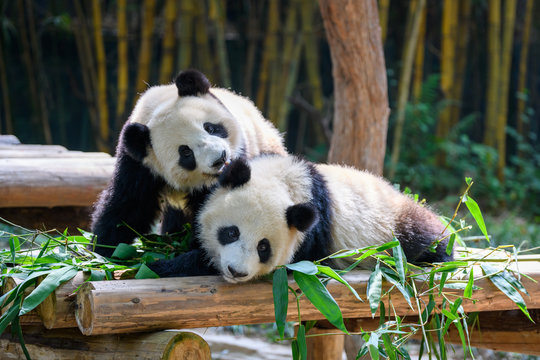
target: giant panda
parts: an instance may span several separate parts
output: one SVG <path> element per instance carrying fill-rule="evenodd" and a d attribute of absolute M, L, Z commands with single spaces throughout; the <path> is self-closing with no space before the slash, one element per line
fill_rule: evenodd
<path fill-rule="evenodd" d="M 259 277 L 272 271 L 276 266 L 304 260 L 319 260 L 341 249 L 352 249 L 381 244 L 392 240 L 394 234 L 400 242 L 408 261 L 416 263 L 429 263 L 449 261 L 453 257 L 446 254 L 447 234 L 445 228 L 434 213 L 398 191 L 385 180 L 367 172 L 336 165 L 314 164 L 291 155 L 286 157 L 266 155 L 258 157 L 249 162 L 241 159 L 232 162 L 220 176 L 220 187 L 214 190 L 202 206 L 196 218 L 197 236 L 204 252 L 199 251 L 187 261 L 188 255 L 183 255 L 184 263 L 200 269 L 205 260 L 229 282 L 240 282 Z M 190 270 L 174 261 L 150 264 L 154 271 L 163 276 L 183 275 Z M 331 265 L 342 268 L 348 265 L 341 260 Z M 440 240 L 434 253 L 427 248 Z"/>
<path fill-rule="evenodd" d="M 276 128 L 265 119 L 250 100 L 225 89 L 211 87 L 207 78 L 197 70 L 185 70 L 176 77 L 174 84 L 151 87 L 143 93 L 121 131 L 116 151 L 116 162 L 112 178 L 107 187 L 100 195 L 94 207 L 91 230 L 97 238 L 97 245 L 117 245 L 121 243 L 130 243 L 136 235 L 148 233 L 160 213 L 164 212 L 162 232 L 172 232 L 180 230 L 185 222 L 189 221 L 210 187 L 214 185 L 222 168 L 234 158 L 249 158 L 267 152 L 286 155 L 282 137 Z M 109 257 L 114 249 L 98 246 L 95 251 Z"/>

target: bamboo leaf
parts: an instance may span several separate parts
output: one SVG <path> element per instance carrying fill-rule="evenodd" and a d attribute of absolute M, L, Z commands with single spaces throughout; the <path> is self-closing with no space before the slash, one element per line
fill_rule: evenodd
<path fill-rule="evenodd" d="M 348 334 L 348 332 L 344 324 L 341 311 L 334 299 L 325 287 L 315 275 L 311 275 L 300 272 L 294 271 L 293 276 L 300 289 L 302 290 L 308 299 L 323 315 L 328 321 L 339 329 Z"/>
<path fill-rule="evenodd" d="M 385 350 L 389 360 L 397 360 L 397 357 L 395 347 L 392 343 L 390 336 L 386 333 L 385 333 L 380 337 L 382 337 Z"/>
<path fill-rule="evenodd" d="M 482 269 L 494 285 L 513 301 L 530 320 L 534 322 L 530 316 L 525 303 L 522 297 L 516 289 L 506 280 L 504 276 L 499 273 L 495 273 L 499 270 L 489 265 L 485 264 L 481 264 Z"/>
<path fill-rule="evenodd" d="M 296 340 L 297 338 L 297 342 L 299 353 L 300 359 L 306 360 L 307 358 L 307 348 L 305 334 L 305 329 L 304 325 L 299 325 Z"/>
<path fill-rule="evenodd" d="M 288 289 L 287 272 L 285 268 L 279 268 L 274 272 L 273 277 L 273 290 L 274 308 L 276 324 L 280 338 L 283 339 L 288 307 Z"/>
<path fill-rule="evenodd" d="M 328 276 L 336 280 L 344 285 L 348 287 L 348 288 L 358 300 L 363 302 L 363 301 L 358 294 L 354 288 L 345 280 L 333 269 L 327 266 L 319 265 L 317 265 L 318 271 L 319 274 L 323 274 Z"/>
<path fill-rule="evenodd" d="M 159 278 L 159 275 L 158 275 L 153 271 L 145 264 L 141 264 L 141 265 L 135 276 L 135 279 L 148 279 Z"/>
<path fill-rule="evenodd" d="M 385 250 L 399 246 L 400 244 L 398 240 L 394 240 L 386 243 L 376 248 L 377 252 L 381 252 Z"/>
<path fill-rule="evenodd" d="M 463 297 L 466 298 L 470 299 L 472 295 L 473 286 L 474 280 L 474 271 L 473 273 L 474 268 L 472 266 L 469 275 L 469 279 L 466 287 L 464 291 Z"/>
<path fill-rule="evenodd" d="M 366 344 L 366 347 L 367 345 L 372 360 L 378 360 L 379 358 L 379 351 L 378 346 L 379 336 L 376 332 L 372 332 L 370 337 Z"/>
<path fill-rule="evenodd" d="M 375 314 L 379 305 L 382 289 L 382 273 L 378 262 L 373 272 L 372 272 L 368 281 L 367 290 L 367 295 L 369 302 L 371 312 L 373 318 Z"/>
<path fill-rule="evenodd" d="M 405 285 L 405 287 L 400 283 L 398 279 L 395 278 L 394 274 L 390 273 L 391 270 L 390 270 L 386 268 L 382 268 L 381 270 L 383 275 L 385 279 L 391 283 L 399 290 L 406 300 L 411 308 L 412 309 L 414 309 L 411 300 L 411 295 L 409 291 L 410 287 L 409 285 Z"/>
<path fill-rule="evenodd" d="M 19 240 L 17 236 L 11 236 L 9 239 L 9 245 L 11 256 L 12 262 L 15 263 L 16 256 L 16 252 L 20 250 L 20 244 Z"/>
<path fill-rule="evenodd" d="M 285 265 L 288 269 L 303 273 L 309 275 L 313 275 L 317 274 L 318 270 L 317 266 L 311 262 L 309 261 L 301 261 L 296 263 Z"/>
<path fill-rule="evenodd" d="M 397 245 L 393 250 L 393 256 L 395 261 L 395 265 L 401 284 L 404 285 L 406 280 L 406 274 L 408 270 L 407 264 L 407 260 L 402 248 L 399 244 L 398 246 Z"/>
<path fill-rule="evenodd" d="M 446 250 L 447 255 L 451 255 L 453 252 L 454 245 L 456 238 L 456 234 L 454 233 L 452 234 L 451 234 L 447 245 Z"/>
<path fill-rule="evenodd" d="M 292 356 L 293 360 L 297 360 L 300 359 L 300 355 L 298 346 L 298 342 L 296 339 L 291 342 L 291 344 Z"/>
<path fill-rule="evenodd" d="M 439 293 L 442 292 L 444 287 L 449 273 L 447 272 L 443 272 L 442 274 L 441 272 L 441 277 L 439 283 Z"/>
<path fill-rule="evenodd" d="M 475 220 L 478 225 L 479 228 L 485 237 L 489 244 L 490 241 L 482 214 L 478 205 L 470 196 L 464 195 L 463 197 L 463 201 L 466 205 L 469 210 L 469 211 Z"/>
<path fill-rule="evenodd" d="M 76 275 L 78 271 L 76 267 L 67 266 L 62 268 L 54 270 L 48 274 L 42 282 L 24 299 L 19 315 L 22 316 L 35 308 L 61 284 L 71 279 Z"/>
<path fill-rule="evenodd" d="M 113 253 L 111 257 L 123 260 L 135 258 L 137 254 L 137 251 L 135 247 L 124 243 L 120 243 L 116 248 Z"/>
<path fill-rule="evenodd" d="M 0 335 L 3 333 L 6 328 L 16 317 L 19 312 L 20 306 L 19 302 L 10 307 L 10 309 L 1 316 L 0 321 Z"/>

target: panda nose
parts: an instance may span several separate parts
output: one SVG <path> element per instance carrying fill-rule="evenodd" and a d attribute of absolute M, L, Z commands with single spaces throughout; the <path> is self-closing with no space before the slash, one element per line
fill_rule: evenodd
<path fill-rule="evenodd" d="M 245 277 L 249 274 L 246 273 L 238 272 L 233 268 L 232 268 L 229 264 L 228 269 L 232 276 L 236 278 L 239 277 Z"/>
<path fill-rule="evenodd" d="M 226 153 L 224 150 L 221 154 L 221 155 L 212 165 L 212 167 L 220 169 L 218 168 L 220 168 L 225 164 L 226 160 Z"/>

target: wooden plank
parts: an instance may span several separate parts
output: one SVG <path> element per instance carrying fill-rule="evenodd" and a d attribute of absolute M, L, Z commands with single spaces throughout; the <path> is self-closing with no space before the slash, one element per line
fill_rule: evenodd
<path fill-rule="evenodd" d="M 15 146 L 9 149 L 0 149 L 0 159 L 15 158 L 78 158 L 85 162 L 87 158 L 110 158 L 111 155 L 101 152 L 93 152 L 71 151 L 67 151 L 55 149 L 45 151 L 41 150 L 20 150 Z"/>
<path fill-rule="evenodd" d="M 16 136 L 12 135 L 0 135 L 0 144 L 15 145 L 20 143 L 19 139 Z"/>
<path fill-rule="evenodd" d="M 271 282 L 257 281 L 246 284 L 231 284 L 224 281 L 221 277 L 209 276 L 199 277 L 156 279 L 150 280 L 125 280 L 110 282 L 92 282 L 84 284 L 77 296 L 76 320 L 82 333 L 87 335 L 109 333 L 116 333 L 173 328 L 186 328 L 220 326 L 274 322 L 274 313 Z M 467 312 L 517 309 L 516 305 L 493 285 L 488 278 L 475 280 L 475 285 L 482 288 L 474 292 L 473 301 L 464 300 L 463 307 Z M 371 318 L 371 312 L 368 304 L 359 302 L 346 287 L 334 281 L 330 281 L 327 287 L 338 303 L 345 318 Z M 360 271 L 345 277 L 364 299 L 370 271 Z M 540 284 L 527 279 L 522 279 L 531 296 L 526 299 L 527 305 L 530 309 L 540 308 Z M 302 320 L 322 320 L 323 316 L 303 296 L 300 301 Z M 411 309 L 403 297 L 394 290 L 392 294 L 392 304 L 399 315 L 416 315 L 416 311 Z M 290 293 L 288 321 L 298 321 L 294 296 Z M 536 280 L 540 280 L 540 268 L 536 265 L 535 270 L 526 273 Z M 463 293 L 458 290 L 446 290 L 447 295 Z M 384 290 L 389 289 L 389 284 L 384 284 Z M 388 296 L 382 299 L 388 305 Z M 436 303 L 441 304 L 442 299 L 438 297 Z M 291 281 L 289 285 L 295 288 L 295 284 Z"/>
<path fill-rule="evenodd" d="M 64 146 L 58 145 L 54 145 L 24 144 L 4 144 L 0 143 L 0 150 L 6 150 L 15 149 L 20 151 L 24 151 L 28 150 L 33 151 L 62 151 L 67 152 L 68 150 Z"/>
<path fill-rule="evenodd" d="M 89 206 L 95 201 L 100 191 L 104 189 L 113 172 L 114 158 L 109 158 L 80 160 L 71 158 L 63 159 L 0 159 L 0 207 L 43 207 L 66 206 Z"/>
<path fill-rule="evenodd" d="M 39 327 L 23 328 L 25 344 L 32 359 L 53 360 L 70 360 L 74 359 L 85 360 L 142 359 L 152 360 L 157 359 L 173 360 L 178 359 L 211 360 L 211 355 L 209 346 L 200 336 L 192 332 L 182 331 L 165 331 L 149 333 L 118 335 L 106 335 L 91 337 L 84 336 L 76 329 L 46 330 Z M 0 349 L 2 349 L 2 359 L 25 359 L 18 338 L 13 336 L 9 331 L 5 331 L 0 337 Z"/>
<path fill-rule="evenodd" d="M 28 229 L 47 230 L 57 229 L 62 232 L 67 228 L 69 234 L 79 234 L 77 227 L 86 230 L 90 229 L 90 218 L 92 211 L 92 206 L 65 206 L 63 207 L 20 207 L 4 208 L 0 207 L 0 217 L 12 223 Z"/>

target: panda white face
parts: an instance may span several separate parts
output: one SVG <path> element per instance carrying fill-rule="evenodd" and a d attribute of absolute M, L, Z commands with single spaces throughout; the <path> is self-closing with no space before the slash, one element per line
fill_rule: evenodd
<path fill-rule="evenodd" d="M 173 96 L 154 106 L 152 113 L 147 115 L 150 120 L 145 124 L 150 130 L 150 136 L 151 146 L 143 163 L 165 179 L 167 183 L 177 190 L 183 191 L 213 184 L 224 165 L 240 154 L 242 146 L 241 141 L 241 130 L 237 121 L 227 109 L 214 97 L 210 93 L 200 96 L 187 96 L 183 97 Z M 176 88 L 172 85 L 170 91 L 174 93 Z"/>
<path fill-rule="evenodd" d="M 288 210 L 294 207 L 299 202 L 298 195 L 284 180 L 283 173 L 298 165 L 289 163 L 272 168 L 260 166 L 268 163 L 255 160 L 251 164 L 250 180 L 232 188 L 226 185 L 219 188 L 210 196 L 198 215 L 198 236 L 210 259 L 226 280 L 233 283 L 245 281 L 262 276 L 274 270 L 276 266 L 290 263 L 304 236 L 297 226 L 290 224 L 288 217 Z M 225 171 L 225 175 L 233 169 L 242 160 L 236 160 Z M 309 193 L 309 185 L 306 184 L 303 194 Z"/>

